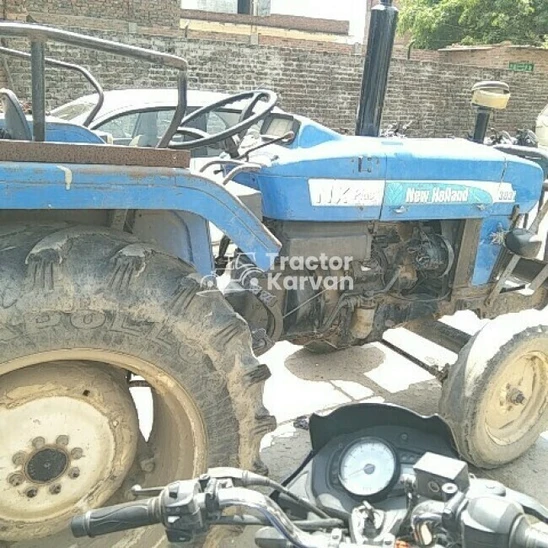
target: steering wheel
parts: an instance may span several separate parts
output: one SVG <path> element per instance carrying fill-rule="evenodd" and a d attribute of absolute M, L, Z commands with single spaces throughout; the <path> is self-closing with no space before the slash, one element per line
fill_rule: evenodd
<path fill-rule="evenodd" d="M 271 112 L 277 103 L 278 98 L 274 92 L 267 90 L 257 90 L 236 94 L 196 110 L 183 119 L 177 133 L 184 134 L 198 138 L 181 143 L 170 143 L 168 147 L 174 149 L 192 149 L 210 145 L 227 140 L 229 149 L 237 149 L 239 144 L 235 137 L 242 138 L 247 130 L 264 118 Z M 248 103 L 242 110 L 238 123 L 222 131 L 212 135 L 194 128 L 184 127 L 190 122 L 203 115 L 208 114 L 227 105 L 249 99 Z M 254 113 L 255 107 L 261 103 L 260 111 Z M 267 99 L 263 105 L 263 99 Z"/>

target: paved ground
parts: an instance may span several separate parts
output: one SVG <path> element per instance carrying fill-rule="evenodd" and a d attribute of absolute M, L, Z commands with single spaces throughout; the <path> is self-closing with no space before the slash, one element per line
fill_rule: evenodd
<path fill-rule="evenodd" d="M 374 344 L 320 357 L 288 343 L 280 343 L 262 358 L 270 367 L 273 376 L 266 382 L 265 405 L 276 416 L 279 425 L 276 431 L 263 440 L 262 457 L 270 468 L 272 477 L 280 479 L 292 471 L 309 450 L 308 433 L 293 426 L 294 418 L 317 411 L 333 408 L 345 403 L 365 401 L 386 401 L 403 405 L 423 414 L 435 414 L 440 393 L 440 386 L 428 373 L 380 344 Z M 548 505 L 548 491 L 545 480 L 548 476 L 548 431 L 530 452 L 513 464 L 489 473 L 490 477 L 497 479 L 511 487 L 533 495 Z M 443 364 L 453 361 L 456 356 L 401 328 L 387 333 L 387 339 L 405 347 L 407 351 L 430 362 Z M 473 334 L 482 323 L 471 313 L 462 313 L 446 321 L 457 327 Z M 241 539 L 236 543 L 243 548 L 251 548 L 254 544 L 249 531 L 246 539 Z"/>

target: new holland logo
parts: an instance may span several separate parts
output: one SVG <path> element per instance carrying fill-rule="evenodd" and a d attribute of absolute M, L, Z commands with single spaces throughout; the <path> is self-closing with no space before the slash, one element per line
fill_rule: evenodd
<path fill-rule="evenodd" d="M 460 189 L 456 190 L 449 187 L 435 187 L 431 189 L 424 190 L 411 187 L 407 189 L 405 203 L 418 204 L 423 203 L 427 204 L 432 203 L 467 203 L 469 200 L 469 189 Z"/>

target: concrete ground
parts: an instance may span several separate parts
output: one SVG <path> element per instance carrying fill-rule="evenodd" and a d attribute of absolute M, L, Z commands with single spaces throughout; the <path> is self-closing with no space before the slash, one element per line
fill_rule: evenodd
<path fill-rule="evenodd" d="M 262 441 L 262 457 L 270 469 L 272 478 L 281 479 L 292 471 L 309 451 L 308 432 L 293 426 L 294 418 L 317 411 L 331 409 L 343 404 L 366 401 L 384 401 L 406 406 L 422 414 L 435 414 L 441 390 L 438 382 L 430 375 L 413 363 L 378 343 L 358 347 L 327 355 L 314 355 L 299 347 L 284 342 L 278 344 L 261 359 L 270 366 L 272 376 L 266 383 L 264 401 L 267 408 L 277 419 L 279 427 Z M 528 493 L 548 506 L 548 491 L 545 480 L 548 476 L 548 431 L 529 452 L 514 463 L 483 475 L 500 481 L 512 488 Z M 386 338 L 427 363 L 444 365 L 455 360 L 455 355 L 403 329 L 398 329 L 387 333 Z M 444 320 L 462 330 L 473 334 L 483 323 L 471 313 L 465 312 Z M 243 548 L 254 547 L 251 530 L 244 537 L 236 541 L 236 545 Z"/>

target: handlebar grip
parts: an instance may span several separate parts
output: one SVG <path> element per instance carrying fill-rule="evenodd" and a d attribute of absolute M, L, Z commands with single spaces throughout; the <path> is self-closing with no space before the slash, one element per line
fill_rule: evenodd
<path fill-rule="evenodd" d="M 161 516 L 159 498 L 152 498 L 89 511 L 83 515 L 75 516 L 71 521 L 71 531 L 75 537 L 93 537 L 121 531 L 143 527 L 144 526 L 156 524 L 161 522 Z"/>
<path fill-rule="evenodd" d="M 529 526 L 526 533 L 526 543 L 523 545 L 527 548 L 548 548 L 548 533 L 533 527 Z"/>

